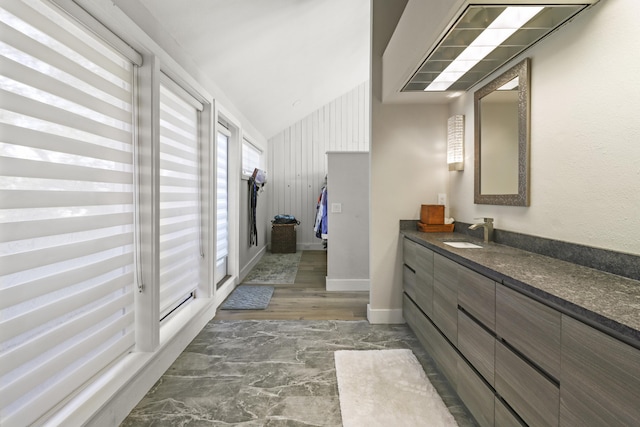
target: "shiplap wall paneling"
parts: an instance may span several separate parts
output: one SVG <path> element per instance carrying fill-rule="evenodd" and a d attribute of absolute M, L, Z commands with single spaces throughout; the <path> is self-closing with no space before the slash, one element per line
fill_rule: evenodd
<path fill-rule="evenodd" d="M 269 181 L 268 204 L 270 212 L 268 216 L 270 221 L 276 214 L 292 214 L 302 223 L 297 228 L 297 246 L 302 249 L 322 249 L 322 241 L 315 237 L 313 230 L 316 212 L 316 205 L 327 171 L 327 151 L 369 151 L 369 83 L 363 83 L 352 91 L 329 103 L 283 131 L 269 140 L 267 152 Z"/>

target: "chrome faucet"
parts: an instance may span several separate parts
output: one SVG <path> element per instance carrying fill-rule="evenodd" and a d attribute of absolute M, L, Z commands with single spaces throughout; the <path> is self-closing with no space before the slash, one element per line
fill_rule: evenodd
<path fill-rule="evenodd" d="M 484 217 L 482 223 L 472 224 L 468 229 L 474 230 L 483 227 L 484 229 L 484 242 L 487 243 L 493 240 L 493 218 Z M 475 219 L 480 219 L 479 217 Z"/>

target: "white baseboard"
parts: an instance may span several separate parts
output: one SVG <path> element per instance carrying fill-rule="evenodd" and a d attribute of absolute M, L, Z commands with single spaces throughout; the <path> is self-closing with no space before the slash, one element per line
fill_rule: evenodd
<path fill-rule="evenodd" d="M 367 306 L 367 318 L 370 324 L 404 324 L 405 322 L 402 309 L 372 309 L 369 303 Z"/>
<path fill-rule="evenodd" d="M 242 282 L 244 279 L 260 260 L 266 252 L 268 246 L 264 245 L 258 252 L 245 266 L 241 268 L 239 276 L 239 282 Z"/>
<path fill-rule="evenodd" d="M 364 291 L 368 292 L 370 288 L 370 279 L 335 279 L 326 277 L 326 291 Z"/>

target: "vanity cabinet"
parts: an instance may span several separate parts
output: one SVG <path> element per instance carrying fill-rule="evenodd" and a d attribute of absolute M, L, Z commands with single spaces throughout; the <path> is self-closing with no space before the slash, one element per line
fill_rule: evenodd
<path fill-rule="evenodd" d="M 432 251 L 407 239 L 404 239 L 403 246 L 404 255 L 403 278 L 404 290 L 420 308 L 431 317 L 433 308 L 433 273 L 434 267 L 433 263 L 434 255 Z"/>
<path fill-rule="evenodd" d="M 559 391 L 558 386 L 547 379 L 523 359 L 500 342 L 496 342 L 495 371 L 495 390 L 529 426 L 557 426 L 559 415 Z"/>
<path fill-rule="evenodd" d="M 481 427 L 493 427 L 495 423 L 494 415 L 495 411 L 494 406 L 494 393 L 473 370 L 469 364 L 461 357 L 457 364 L 458 372 L 457 378 L 458 380 L 456 389 L 459 397 Z"/>
<path fill-rule="evenodd" d="M 416 267 L 416 254 L 417 250 L 420 245 L 408 239 L 404 238 L 403 241 L 403 263 L 414 271 L 415 271 Z"/>
<path fill-rule="evenodd" d="M 484 379 L 489 385 L 494 386 L 495 356 L 495 338 L 484 329 L 461 310 L 458 313 L 458 349 L 462 354 Z"/>
<path fill-rule="evenodd" d="M 495 426 L 504 427 L 526 427 L 514 413 L 496 396 L 494 399 L 495 401 L 495 409 L 494 414 Z"/>
<path fill-rule="evenodd" d="M 495 331 L 495 319 L 496 283 L 492 280 L 467 268 L 460 267 L 458 271 L 459 284 L 458 291 L 458 304 L 463 309 L 471 316 L 491 331 Z"/>
<path fill-rule="evenodd" d="M 640 351 L 569 316 L 562 315 L 562 369 L 560 385 L 560 397 L 561 401 L 560 416 L 561 426 L 631 426 L 640 424 Z"/>
<path fill-rule="evenodd" d="M 559 312 L 505 286 L 499 286 L 496 291 L 496 334 L 530 361 L 555 379 L 559 379 L 560 367 L 560 344 L 561 316 Z"/>
<path fill-rule="evenodd" d="M 457 338 L 458 349 L 463 357 L 463 362 L 458 362 L 458 393 L 462 401 L 472 414 L 480 426 L 495 426 L 495 400 L 493 388 L 494 384 L 495 360 L 495 337 L 493 333 L 495 326 L 495 282 L 467 268 L 458 265 L 457 300 L 458 307 Z"/>
<path fill-rule="evenodd" d="M 416 272 L 406 265 L 403 265 L 403 284 L 404 292 L 408 295 L 414 300 L 416 300 Z"/>
<path fill-rule="evenodd" d="M 495 390 L 515 411 L 527 424 L 538 426 L 557 426 L 559 421 L 559 394 L 558 379 L 560 374 L 561 324 L 561 313 L 503 285 L 498 285 L 496 289 L 496 326 L 495 331 L 498 339 L 495 351 Z"/>
<path fill-rule="evenodd" d="M 405 320 L 441 370 L 467 408 L 480 426 L 637 426 L 640 419 L 640 350 L 551 307 L 532 297 L 483 275 L 421 245 L 408 245 L 405 237 L 404 276 L 405 294 L 402 299 Z M 423 272 L 425 279 L 419 280 L 419 270 Z"/>
<path fill-rule="evenodd" d="M 433 314 L 432 319 L 435 324 L 450 341 L 457 346 L 457 307 L 458 303 L 457 298 L 458 274 L 461 267 L 454 262 L 438 254 L 434 254 L 434 274 L 433 297 Z"/>
<path fill-rule="evenodd" d="M 489 385 L 494 386 L 495 331 L 495 303 L 496 283 L 490 279 L 462 266 L 458 266 L 457 302 L 458 306 L 458 349 Z"/>
<path fill-rule="evenodd" d="M 405 295 L 403 299 L 403 312 L 406 322 L 414 332 L 422 345 L 440 368 L 442 372 L 455 390 L 458 380 L 458 360 L 460 357 L 454 349 L 428 318 L 423 313 L 413 301 Z"/>
<path fill-rule="evenodd" d="M 415 300 L 418 305 L 428 316 L 432 316 L 433 311 L 434 274 L 434 252 L 421 246 L 419 246 L 416 252 L 417 257 L 416 264 L 416 298 Z"/>

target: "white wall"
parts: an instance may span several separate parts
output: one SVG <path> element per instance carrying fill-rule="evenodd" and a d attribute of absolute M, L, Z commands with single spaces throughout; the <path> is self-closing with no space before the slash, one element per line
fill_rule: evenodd
<path fill-rule="evenodd" d="M 294 124 L 269 140 L 267 169 L 268 177 L 269 212 L 267 216 L 269 221 L 277 214 L 292 214 L 302 223 L 297 228 L 297 239 L 298 249 L 322 249 L 322 241 L 315 237 L 313 230 L 315 219 L 317 202 L 327 171 L 326 151 L 369 151 L 369 85 L 366 81 L 346 94 L 319 109 L 301 121 Z"/>
<path fill-rule="evenodd" d="M 328 152 L 328 190 L 327 194 L 328 206 L 328 245 L 326 289 L 330 291 L 369 291 L 369 152 Z M 338 210 L 334 208 L 336 204 L 340 206 Z"/>
<path fill-rule="evenodd" d="M 225 94 L 223 89 L 208 75 L 199 69 L 193 60 L 158 22 L 138 0 L 71 0 L 78 3 L 128 42 L 126 33 L 131 33 L 130 19 L 141 29 L 153 44 L 162 48 L 163 52 L 159 53 L 160 59 L 176 63 L 211 94 L 218 104 L 222 104 L 229 115 L 235 117 L 241 126 L 244 133 L 250 134 L 252 138 L 252 143 L 264 149 L 266 145 L 266 138 L 262 135 Z M 122 11 L 129 19 L 118 21 L 118 16 Z"/>
<path fill-rule="evenodd" d="M 448 169 L 446 163 L 446 126 L 448 115 L 447 107 L 435 105 L 382 105 L 376 99 L 373 103 L 371 163 L 371 245 L 370 270 L 371 284 L 370 311 L 378 310 L 401 309 L 402 284 L 401 255 L 399 236 L 399 220 L 404 219 L 419 219 L 421 204 L 437 204 L 437 194 L 446 192 L 446 176 Z M 369 321 L 377 324 L 376 318 L 369 315 Z"/>
<path fill-rule="evenodd" d="M 494 216 L 496 228 L 633 254 L 640 254 L 640 83 L 640 57 L 638 53 L 640 4 L 637 0 L 609 0 L 600 2 L 526 52 L 531 61 L 531 207 L 510 207 L 473 204 L 473 92 L 496 75 L 491 76 L 452 105 L 450 114 L 466 114 L 465 151 L 465 171 L 449 173 L 451 213 L 456 219 L 472 223 L 475 217 Z"/>
<path fill-rule="evenodd" d="M 399 242 L 399 219 L 419 218 L 420 204 L 437 203 L 437 193 L 446 191 L 446 134 L 448 111 L 447 105 L 405 105 L 381 104 L 381 85 L 382 54 L 404 7 L 403 2 L 389 2 L 382 0 L 372 0 L 373 23 L 372 46 L 372 92 L 371 173 L 370 196 L 371 204 L 370 239 L 370 302 L 368 310 L 368 318 L 371 323 L 402 323 L 402 284 Z"/>

